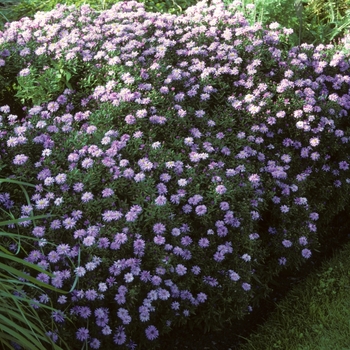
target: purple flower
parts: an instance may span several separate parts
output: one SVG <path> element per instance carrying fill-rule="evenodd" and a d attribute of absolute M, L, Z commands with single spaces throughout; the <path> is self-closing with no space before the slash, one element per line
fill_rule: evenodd
<path fill-rule="evenodd" d="M 179 310 L 180 306 L 181 305 L 177 302 L 172 302 L 171 308 L 174 310 Z"/>
<path fill-rule="evenodd" d="M 284 247 L 288 248 L 292 246 L 292 242 L 289 240 L 283 240 L 282 243 Z"/>
<path fill-rule="evenodd" d="M 178 264 L 175 269 L 178 275 L 182 276 L 186 274 L 187 273 L 187 269 L 184 265 L 180 264 Z"/>
<path fill-rule="evenodd" d="M 52 318 L 53 318 L 55 322 L 61 323 L 64 322 L 65 316 L 63 312 L 59 310 L 57 310 L 52 312 Z"/>
<path fill-rule="evenodd" d="M 214 278 L 210 276 L 204 276 L 203 279 L 204 283 L 208 284 L 213 287 L 217 286 L 218 284 L 218 283 L 217 279 Z"/>
<path fill-rule="evenodd" d="M 44 209 L 48 207 L 49 205 L 49 201 L 45 198 L 37 200 L 36 201 L 36 208 L 39 209 Z"/>
<path fill-rule="evenodd" d="M 308 223 L 309 230 L 312 232 L 316 232 L 317 228 L 316 225 L 312 224 L 313 223 Z"/>
<path fill-rule="evenodd" d="M 162 236 L 158 235 L 156 236 L 155 236 L 153 240 L 155 244 L 159 245 L 163 245 L 165 242 L 165 238 Z"/>
<path fill-rule="evenodd" d="M 201 292 L 202 293 L 198 293 L 197 298 L 198 302 L 203 303 L 207 300 L 207 296 L 206 294 Z"/>
<path fill-rule="evenodd" d="M 59 108 L 59 104 L 56 102 L 51 101 L 51 102 L 48 103 L 47 108 L 50 112 L 56 112 Z"/>
<path fill-rule="evenodd" d="M 307 198 L 303 197 L 297 197 L 298 198 L 295 198 L 294 202 L 296 203 L 294 204 L 301 205 L 307 205 Z"/>
<path fill-rule="evenodd" d="M 104 198 L 112 196 L 114 193 L 114 191 L 110 188 L 105 188 L 102 192 L 102 197 Z"/>
<path fill-rule="evenodd" d="M 171 178 L 171 176 L 169 174 L 165 173 L 164 173 L 160 175 L 160 180 L 164 182 L 169 182 Z"/>
<path fill-rule="evenodd" d="M 62 227 L 61 224 L 60 220 L 53 220 L 51 223 L 50 228 L 54 230 L 56 230 Z"/>
<path fill-rule="evenodd" d="M 299 238 L 299 244 L 302 245 L 307 245 L 308 243 L 307 238 L 303 236 Z"/>
<path fill-rule="evenodd" d="M 196 265 L 191 268 L 191 272 L 195 275 L 196 275 L 200 274 L 201 270 L 199 266 Z"/>
<path fill-rule="evenodd" d="M 316 136 L 315 138 L 311 138 L 309 142 L 312 147 L 314 147 L 318 145 L 319 145 L 320 141 Z"/>
<path fill-rule="evenodd" d="M 124 275 L 124 279 L 126 283 L 130 283 L 131 282 L 134 280 L 134 277 L 132 273 L 127 273 Z"/>
<path fill-rule="evenodd" d="M 63 184 L 65 183 L 67 179 L 67 175 L 63 173 L 59 173 L 61 174 L 58 174 L 55 178 L 56 183 L 59 184 Z"/>
<path fill-rule="evenodd" d="M 223 225 L 221 227 L 220 225 L 217 229 L 217 233 L 219 237 L 223 237 L 227 235 L 228 231 L 227 227 Z"/>
<path fill-rule="evenodd" d="M 125 304 L 126 300 L 125 296 L 121 294 L 116 294 L 114 300 L 120 305 Z"/>
<path fill-rule="evenodd" d="M 80 327 L 76 333 L 76 338 L 81 341 L 84 341 L 88 339 L 89 337 L 89 330 L 87 328 L 81 327 L 81 329 Z"/>
<path fill-rule="evenodd" d="M 128 168 L 124 170 L 123 175 L 125 178 L 130 179 L 134 178 L 135 172 L 130 168 Z"/>
<path fill-rule="evenodd" d="M 282 205 L 280 208 L 282 213 L 286 213 L 289 212 L 289 207 L 286 205 Z"/>
<path fill-rule="evenodd" d="M 84 236 L 83 243 L 86 247 L 91 247 L 95 242 L 95 237 L 91 236 L 86 236 L 85 238 Z"/>
<path fill-rule="evenodd" d="M 338 188 L 341 186 L 341 181 L 340 180 L 336 180 L 335 182 L 334 180 L 334 186 Z"/>
<path fill-rule="evenodd" d="M 28 68 L 24 68 L 26 69 L 22 69 L 19 73 L 19 76 L 24 77 L 30 74 L 30 69 Z"/>
<path fill-rule="evenodd" d="M 146 336 L 149 340 L 153 340 L 157 338 L 159 334 L 159 333 L 156 327 L 152 325 L 151 325 L 147 327 L 145 331 Z"/>
<path fill-rule="evenodd" d="M 197 215 L 200 216 L 204 215 L 207 211 L 207 207 L 204 205 L 200 205 L 196 207 L 195 210 Z"/>
<path fill-rule="evenodd" d="M 311 257 L 312 254 L 310 250 L 308 249 L 303 249 L 302 252 L 302 256 L 307 259 Z"/>
<path fill-rule="evenodd" d="M 69 229 L 73 228 L 76 224 L 76 221 L 71 218 L 68 218 L 64 220 L 63 221 L 62 223 L 65 229 Z"/>
<path fill-rule="evenodd" d="M 147 159 L 149 158 L 143 158 L 138 161 L 138 165 L 139 165 L 142 171 L 149 171 L 153 168 L 153 164 Z"/>
<path fill-rule="evenodd" d="M 45 233 L 45 227 L 39 226 L 38 226 L 34 228 L 32 232 L 35 237 L 43 237 Z"/>
<path fill-rule="evenodd" d="M 206 238 L 201 238 L 198 243 L 198 244 L 201 248 L 205 248 L 209 246 L 209 244 L 210 244 L 208 239 Z"/>
<path fill-rule="evenodd" d="M 158 276 L 153 276 L 151 279 L 152 284 L 156 286 L 160 285 L 162 281 L 162 279 Z"/>
<path fill-rule="evenodd" d="M 185 233 L 190 231 L 189 225 L 187 224 L 182 224 L 181 229 L 180 227 L 181 232 Z"/>
<path fill-rule="evenodd" d="M 176 237 L 180 235 L 181 233 L 180 229 L 178 228 L 173 228 L 171 234 L 172 232 L 172 235 Z"/>
<path fill-rule="evenodd" d="M 92 349 L 99 349 L 100 347 L 101 342 L 98 339 L 94 338 L 90 341 L 90 343 L 89 344 Z"/>
<path fill-rule="evenodd" d="M 258 212 L 256 211 L 251 211 L 251 214 L 252 220 L 258 220 L 260 216 Z"/>
<path fill-rule="evenodd" d="M 76 192 L 82 192 L 84 187 L 84 184 L 82 183 L 76 183 L 75 185 L 74 183 L 73 190 Z"/>
<path fill-rule="evenodd" d="M 188 236 L 185 236 L 181 238 L 181 244 L 185 246 L 187 246 L 191 244 L 192 243 L 192 239 Z"/>
<path fill-rule="evenodd" d="M 193 196 L 194 197 L 189 198 L 188 203 L 191 205 L 196 205 L 201 201 L 203 200 L 203 196 L 197 194 Z"/>
<path fill-rule="evenodd" d="M 230 207 L 228 202 L 221 202 L 220 205 L 220 209 L 224 211 L 228 210 L 229 208 Z"/>
<path fill-rule="evenodd" d="M 163 234 L 166 230 L 166 228 L 164 224 L 160 223 L 156 223 L 153 227 L 153 232 L 156 234 Z"/>
<path fill-rule="evenodd" d="M 140 254 L 144 250 L 145 246 L 145 241 L 141 239 L 137 239 L 134 243 L 133 245 L 134 249 L 134 253 L 136 254 Z"/>
<path fill-rule="evenodd" d="M 318 220 L 319 216 L 319 214 L 315 212 L 311 213 L 310 212 L 309 218 L 310 216 L 310 219 L 315 221 Z"/>
<path fill-rule="evenodd" d="M 107 210 L 102 214 L 103 220 L 104 221 L 108 222 L 115 221 L 119 220 L 123 215 L 120 211 L 115 211 Z"/>
<path fill-rule="evenodd" d="M 185 214 L 187 214 L 191 212 L 192 210 L 192 206 L 188 204 L 187 204 L 183 206 L 182 209 Z"/>
<path fill-rule="evenodd" d="M 167 200 L 165 196 L 162 195 L 158 196 L 155 200 L 155 204 L 159 206 L 162 206 L 166 204 Z"/>
<path fill-rule="evenodd" d="M 16 155 L 13 161 L 14 164 L 17 165 L 23 165 L 29 158 L 29 157 L 23 154 L 18 154 L 20 155 Z"/>
<path fill-rule="evenodd" d="M 260 182 L 260 176 L 257 174 L 253 174 L 249 176 L 249 181 L 253 183 L 257 183 Z"/>
<path fill-rule="evenodd" d="M 80 306 L 79 312 L 80 316 L 85 319 L 87 318 L 91 315 L 91 311 L 89 307 L 86 307 L 82 306 L 81 308 Z"/>
<path fill-rule="evenodd" d="M 76 275 L 79 277 L 83 277 L 86 273 L 86 272 L 85 268 L 80 266 L 80 267 L 75 268 L 75 270 L 74 270 Z"/>
<path fill-rule="evenodd" d="M 238 281 L 240 278 L 240 277 L 235 271 L 231 270 L 227 271 L 229 272 L 230 279 L 234 281 Z"/>
<path fill-rule="evenodd" d="M 251 261 L 251 256 L 247 254 L 245 254 L 241 256 L 242 259 L 247 262 L 250 261 Z"/>
<path fill-rule="evenodd" d="M 183 187 L 187 185 L 188 181 L 185 179 L 179 179 L 178 181 L 178 185 Z"/>
<path fill-rule="evenodd" d="M 348 170 L 349 168 L 349 164 L 345 161 L 341 161 L 343 162 L 339 162 L 339 168 L 342 170 Z"/>
<path fill-rule="evenodd" d="M 132 320 L 129 314 L 127 309 L 121 308 L 120 307 L 117 313 L 117 316 L 122 320 L 123 324 L 129 324 L 131 321 Z"/>
<path fill-rule="evenodd" d="M 159 299 L 162 300 L 166 300 L 170 298 L 170 293 L 166 290 L 161 288 L 160 287 L 157 291 Z"/>
<path fill-rule="evenodd" d="M 113 340 L 115 344 L 120 345 L 124 344 L 126 340 L 126 335 L 124 331 L 119 331 L 113 336 Z"/>
<path fill-rule="evenodd" d="M 216 193 L 221 194 L 227 193 L 226 192 L 227 190 L 225 186 L 221 185 L 218 185 L 216 188 Z"/>
<path fill-rule="evenodd" d="M 91 192 L 86 192 L 82 195 L 81 199 L 83 203 L 86 203 L 92 200 L 94 196 L 93 195 Z"/>
<path fill-rule="evenodd" d="M 251 285 L 249 284 L 244 282 L 243 284 L 242 282 L 242 287 L 245 291 L 249 291 L 251 289 Z"/>

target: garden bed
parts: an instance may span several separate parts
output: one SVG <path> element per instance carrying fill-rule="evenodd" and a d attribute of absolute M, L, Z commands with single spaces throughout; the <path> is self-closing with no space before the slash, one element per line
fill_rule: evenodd
<path fill-rule="evenodd" d="M 350 130 L 348 116 L 350 105 L 349 50 L 344 41 L 338 45 L 302 45 L 285 50 L 291 31 L 274 22 L 264 29 L 259 22 L 251 25 L 241 12 L 239 2 L 226 6 L 218 0 L 209 7 L 204 0 L 180 16 L 146 12 L 142 4 L 130 1 L 116 4 L 109 10 L 97 12 L 86 5 L 79 7 L 58 5 L 54 10 L 8 24 L 0 36 L 0 76 L 5 82 L 0 91 L 1 134 L 2 150 L 0 161 L 3 179 L 1 185 L 2 220 L 9 233 L 1 242 L 4 248 L 41 270 L 35 271 L 12 262 L 30 282 L 39 281 L 44 290 L 33 289 L 27 284 L 15 294 L 28 299 L 48 328 L 50 339 L 60 345 L 75 339 L 69 350 L 85 348 L 157 348 L 167 335 L 188 334 L 187 344 L 172 342 L 176 346 L 193 346 L 194 337 L 207 332 L 209 346 L 223 346 L 222 341 L 236 344 L 242 320 L 248 317 L 246 329 L 251 331 L 263 308 L 284 295 L 285 291 L 325 254 L 343 212 L 349 209 Z M 229 323 L 233 338 L 224 337 Z M 330 246 L 342 242 L 342 233 Z M 225 329 L 217 338 L 216 329 Z"/>

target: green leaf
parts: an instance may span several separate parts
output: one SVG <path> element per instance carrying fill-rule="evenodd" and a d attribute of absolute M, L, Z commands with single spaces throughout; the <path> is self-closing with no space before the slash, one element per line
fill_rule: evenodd
<path fill-rule="evenodd" d="M 30 336 L 30 334 L 27 329 L 24 328 L 19 326 L 18 324 L 14 324 L 14 326 L 15 330 L 6 326 L 2 321 L 1 323 L 1 331 L 7 333 L 12 336 L 12 341 L 13 341 L 20 345 L 28 347 L 29 345 L 31 350 L 40 350 L 42 349 L 41 344 L 37 342 L 34 338 Z M 2 318 L 0 314 L 0 319 Z M 39 344 L 37 345 L 34 344 Z"/>
<path fill-rule="evenodd" d="M 6 226 L 12 224 L 16 224 L 20 222 L 29 221 L 27 220 L 41 219 L 51 217 L 51 214 L 43 214 L 45 215 L 40 215 L 32 217 L 25 218 L 21 218 L 4 221 L 2 221 L 0 222 L 0 226 Z"/>

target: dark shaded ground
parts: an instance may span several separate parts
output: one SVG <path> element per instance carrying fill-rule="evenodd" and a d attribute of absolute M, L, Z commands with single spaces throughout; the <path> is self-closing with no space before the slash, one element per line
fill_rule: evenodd
<path fill-rule="evenodd" d="M 314 259 L 303 266 L 300 270 L 295 273 L 283 273 L 277 278 L 273 291 L 267 299 L 262 302 L 260 307 L 256 309 L 244 320 L 235 328 L 229 327 L 223 331 L 204 334 L 200 329 L 191 331 L 187 329 L 175 329 L 169 334 L 160 338 L 161 344 L 160 349 L 175 350 L 185 349 L 194 350 L 238 350 L 240 345 L 245 342 L 244 338 L 248 337 L 252 332 L 256 331 L 259 325 L 263 323 L 274 310 L 277 302 L 284 298 L 294 285 L 303 281 L 313 271 L 321 266 L 322 262 L 330 258 L 346 243 L 350 241 L 350 216 L 344 211 L 334 219 L 329 229 L 331 235 L 327 235 L 327 244 L 322 244 L 323 250 L 316 255 L 314 253 Z"/>

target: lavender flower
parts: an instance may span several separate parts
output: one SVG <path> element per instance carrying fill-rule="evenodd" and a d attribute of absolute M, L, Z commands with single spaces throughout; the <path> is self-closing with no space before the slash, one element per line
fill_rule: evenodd
<path fill-rule="evenodd" d="M 155 326 L 151 325 L 147 327 L 145 331 L 146 336 L 149 340 L 153 340 L 157 338 L 159 334 L 159 332 Z"/>

